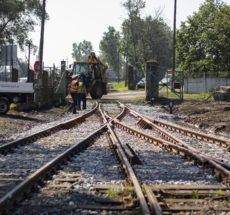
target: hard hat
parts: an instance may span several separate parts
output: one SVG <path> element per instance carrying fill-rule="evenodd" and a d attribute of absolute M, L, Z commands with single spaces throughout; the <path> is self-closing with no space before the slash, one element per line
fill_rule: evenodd
<path fill-rule="evenodd" d="M 72 79 L 76 79 L 80 77 L 79 76 L 78 74 L 75 75 L 74 76 L 73 74 Z"/>

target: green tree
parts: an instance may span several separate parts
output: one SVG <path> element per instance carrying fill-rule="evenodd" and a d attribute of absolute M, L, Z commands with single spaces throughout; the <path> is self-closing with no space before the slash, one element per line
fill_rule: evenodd
<path fill-rule="evenodd" d="M 126 42 L 124 43 L 127 47 L 123 47 L 123 52 L 128 52 L 124 54 L 127 56 L 129 64 L 133 66 L 136 70 L 143 70 L 143 66 L 142 62 L 143 56 L 141 55 L 142 49 L 141 37 L 143 28 L 143 21 L 141 18 L 141 11 L 145 6 L 145 1 L 143 0 L 128 0 L 122 4 L 127 11 L 128 13 L 128 19 L 123 22 L 122 27 L 123 31 L 123 35 L 125 35 Z"/>
<path fill-rule="evenodd" d="M 157 15 L 157 16 L 153 18 L 150 16 L 146 17 L 143 23 L 142 39 L 143 49 L 143 54 L 144 62 L 152 58 L 156 60 L 160 66 L 160 70 L 162 70 L 162 77 L 164 74 L 166 70 L 172 66 L 172 32 L 170 28 L 164 21 L 161 17 Z"/>
<path fill-rule="evenodd" d="M 102 40 L 101 39 L 99 47 L 102 53 L 103 58 L 110 66 L 118 77 L 118 82 L 120 81 L 121 59 L 120 44 L 121 40 L 120 33 L 116 31 L 114 27 L 110 26 L 109 26 L 107 32 L 104 32 Z"/>
<path fill-rule="evenodd" d="M 230 17 L 230 6 L 226 5 L 226 4 L 219 0 L 206 0 L 204 4 L 201 5 L 198 12 L 193 14 L 193 16 L 189 17 L 186 22 L 182 23 L 181 27 L 177 33 L 177 63 L 182 70 L 184 70 L 186 75 L 196 75 L 198 76 L 207 71 L 212 72 L 226 71 L 230 76 L 230 27 L 229 23 Z"/>
<path fill-rule="evenodd" d="M 74 60 L 79 61 L 87 61 L 88 59 L 89 54 L 93 51 L 93 48 L 91 42 L 89 41 L 83 40 L 85 41 L 78 43 L 80 44 L 74 43 L 72 45 L 73 49 L 72 56 Z"/>
<path fill-rule="evenodd" d="M 23 50 L 23 45 L 29 43 L 33 43 L 28 38 L 28 33 L 34 30 L 35 25 L 37 25 L 38 18 L 41 18 L 42 6 L 39 0 L 1 0 L 0 3 L 0 45 L 11 44 L 17 43 Z"/>
<path fill-rule="evenodd" d="M 125 8 L 128 10 L 129 18 L 124 21 L 122 25 L 122 35 L 123 33 L 122 50 L 123 54 L 125 57 L 127 56 L 128 63 L 135 67 L 137 71 L 138 70 L 145 71 L 145 62 L 150 59 L 154 59 L 158 61 L 161 72 L 162 78 L 169 67 L 170 69 L 172 62 L 172 32 L 170 28 L 164 21 L 161 17 L 161 11 L 160 9 L 156 11 L 155 17 L 149 16 L 145 18 L 141 18 L 141 10 L 146 4 L 142 1 L 133 1 L 139 4 L 131 4 L 134 2 L 129 0 L 125 4 Z"/>

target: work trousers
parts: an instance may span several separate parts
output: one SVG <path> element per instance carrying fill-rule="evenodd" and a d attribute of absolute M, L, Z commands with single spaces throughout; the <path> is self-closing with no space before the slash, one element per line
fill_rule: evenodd
<path fill-rule="evenodd" d="M 86 109 L 86 95 L 82 93 L 79 93 L 78 96 L 78 107 L 80 111 L 81 109 L 81 100 L 83 104 L 83 109 Z"/>
<path fill-rule="evenodd" d="M 78 100 L 79 94 L 77 93 L 71 93 L 71 95 L 73 102 L 73 112 L 75 115 L 76 111 L 76 107 L 80 106 L 78 104 Z"/>

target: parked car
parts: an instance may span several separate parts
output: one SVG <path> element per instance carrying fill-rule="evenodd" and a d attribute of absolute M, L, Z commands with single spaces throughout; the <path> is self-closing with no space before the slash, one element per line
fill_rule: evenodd
<path fill-rule="evenodd" d="M 23 77 L 19 78 L 19 83 L 26 83 L 27 81 L 27 77 Z"/>
<path fill-rule="evenodd" d="M 168 77 L 164 77 L 159 83 L 159 85 L 166 86 L 172 85 L 171 84 L 172 79 L 169 75 Z"/>
<path fill-rule="evenodd" d="M 145 81 L 146 83 L 145 77 L 141 79 L 137 84 L 137 88 L 145 88 Z"/>

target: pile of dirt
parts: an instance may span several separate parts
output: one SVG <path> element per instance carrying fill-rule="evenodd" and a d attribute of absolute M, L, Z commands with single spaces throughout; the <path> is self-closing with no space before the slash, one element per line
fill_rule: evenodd
<path fill-rule="evenodd" d="M 173 113 L 186 116 L 185 121 L 186 122 L 193 125 L 201 129 L 204 129 L 216 134 L 221 134 L 230 137 L 230 102 L 219 101 L 215 101 L 193 100 L 188 100 L 190 101 L 185 101 L 182 103 L 174 106 Z"/>

